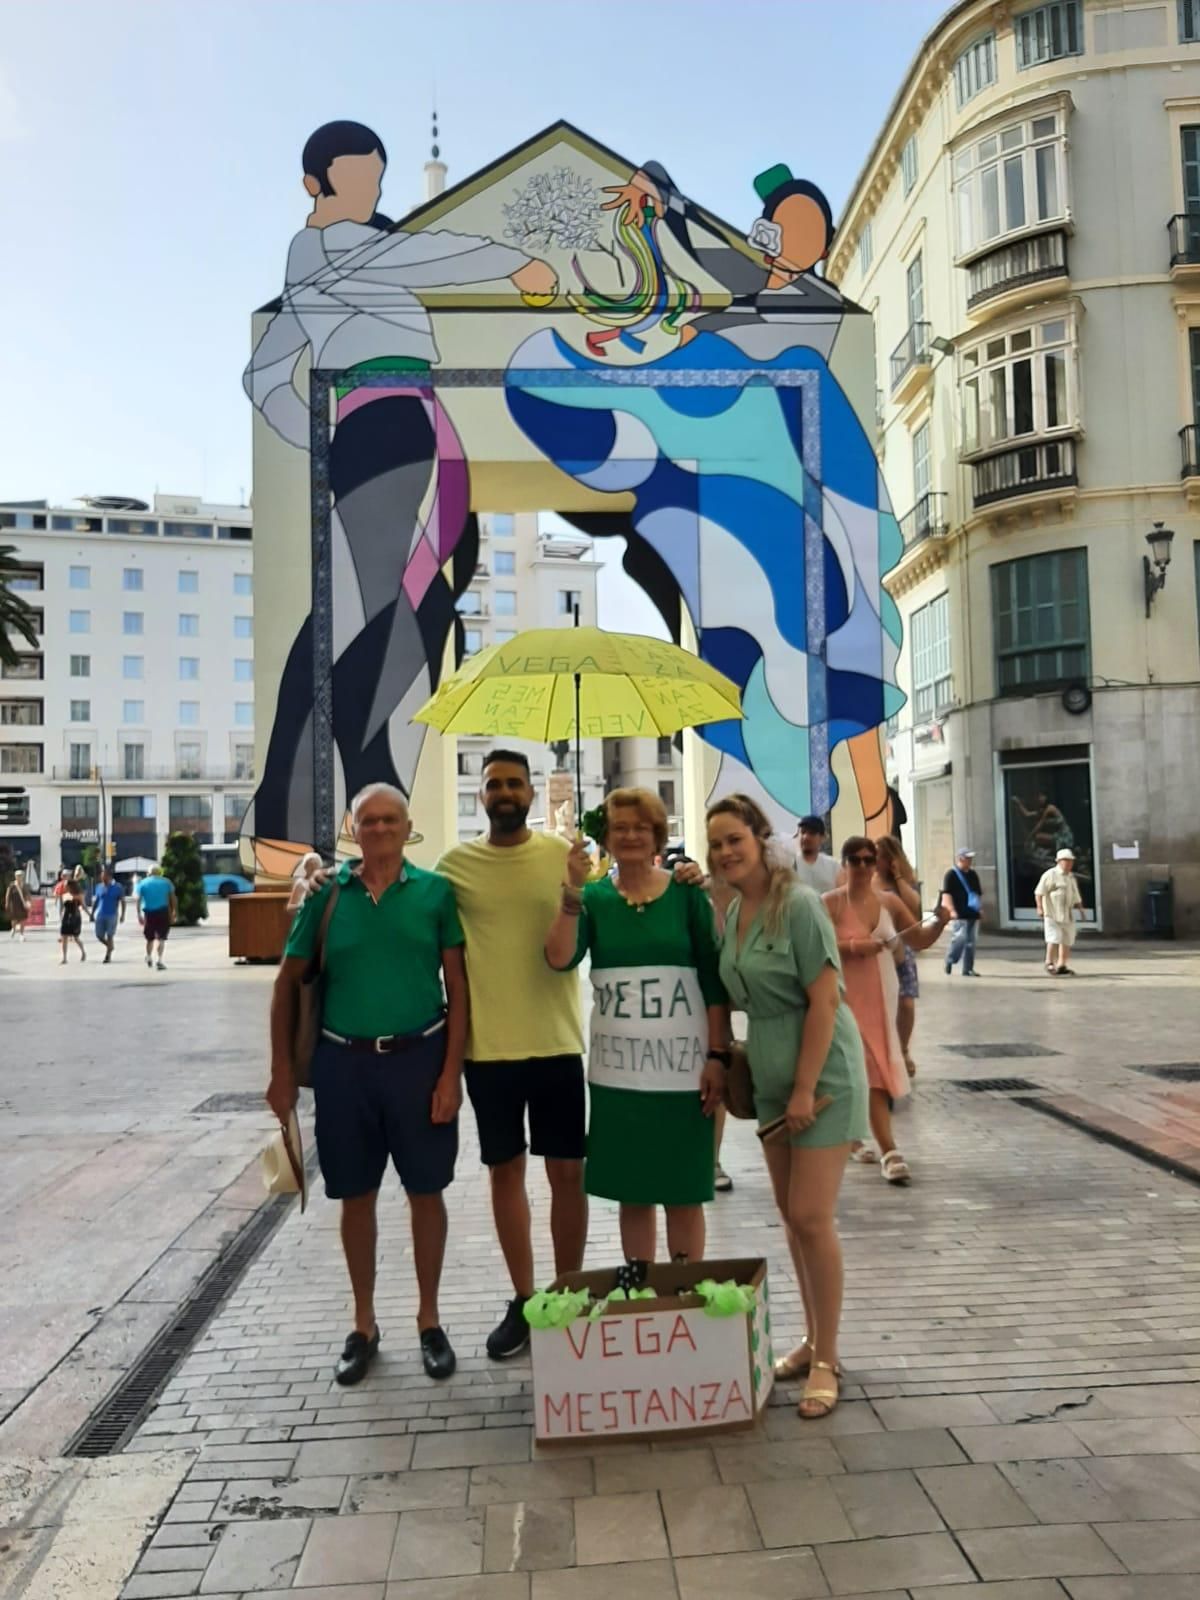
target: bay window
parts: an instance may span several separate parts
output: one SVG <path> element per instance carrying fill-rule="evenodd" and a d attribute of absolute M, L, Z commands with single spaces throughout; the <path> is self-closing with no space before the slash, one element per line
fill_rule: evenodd
<path fill-rule="evenodd" d="M 1077 427 L 1073 325 L 1063 317 L 986 339 L 962 353 L 960 368 L 965 456 L 996 447 L 1010 440 Z"/>
<path fill-rule="evenodd" d="M 958 255 L 967 256 L 1006 236 L 1067 217 L 1068 207 L 1065 129 L 1063 113 L 1056 111 L 1025 120 L 991 133 L 955 154 L 954 181 Z"/>

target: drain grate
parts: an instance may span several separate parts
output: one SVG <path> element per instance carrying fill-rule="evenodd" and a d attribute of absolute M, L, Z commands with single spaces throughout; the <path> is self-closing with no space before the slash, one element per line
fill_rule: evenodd
<path fill-rule="evenodd" d="M 262 1091 L 234 1092 L 213 1095 L 200 1104 L 193 1108 L 192 1114 L 204 1114 L 250 1112 L 265 1112 L 267 1108 Z"/>
<path fill-rule="evenodd" d="M 1060 1052 L 1035 1043 L 1022 1042 L 982 1043 L 971 1042 L 960 1044 L 943 1044 L 939 1047 L 944 1051 L 974 1060 L 995 1059 L 1013 1059 L 1058 1056 Z"/>
<path fill-rule="evenodd" d="M 202 1278 L 173 1319 L 155 1337 L 122 1380 L 89 1417 L 63 1451 L 66 1456 L 101 1457 L 118 1453 L 140 1424 L 155 1400 L 192 1348 L 252 1260 L 281 1223 L 295 1197 L 278 1195 L 264 1204 Z"/>
<path fill-rule="evenodd" d="M 989 1078 L 951 1080 L 952 1086 L 970 1092 L 1019 1092 L 1023 1093 L 1041 1092 L 1041 1086 L 1021 1077 L 997 1077 Z"/>
<path fill-rule="evenodd" d="M 1150 1064 L 1132 1064 L 1129 1069 L 1164 1080 L 1174 1082 L 1200 1082 L 1200 1062 L 1184 1062 L 1186 1063 Z"/>

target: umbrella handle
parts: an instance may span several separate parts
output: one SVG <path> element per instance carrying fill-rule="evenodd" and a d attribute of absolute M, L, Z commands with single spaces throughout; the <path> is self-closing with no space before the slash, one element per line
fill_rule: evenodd
<path fill-rule="evenodd" d="M 577 672 L 574 676 L 575 712 L 576 796 L 577 800 L 577 827 L 582 830 L 583 808 L 583 791 L 581 757 L 581 730 L 580 721 L 581 699 L 581 675 Z M 580 628 L 580 608 L 577 602 L 573 609 L 575 629 Z"/>

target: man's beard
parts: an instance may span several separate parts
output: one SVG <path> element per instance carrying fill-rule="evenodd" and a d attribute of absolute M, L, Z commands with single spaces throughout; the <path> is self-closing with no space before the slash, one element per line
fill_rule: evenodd
<path fill-rule="evenodd" d="M 486 812 L 491 825 L 498 833 L 515 833 L 522 830 L 525 826 L 529 808 L 520 806 L 512 802 L 502 802 Z"/>

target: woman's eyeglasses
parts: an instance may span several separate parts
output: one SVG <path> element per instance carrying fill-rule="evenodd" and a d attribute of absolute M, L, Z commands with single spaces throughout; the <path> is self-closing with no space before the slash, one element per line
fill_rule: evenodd
<path fill-rule="evenodd" d="M 858 854 L 848 856 L 844 859 L 847 865 L 858 867 L 875 866 L 877 859 L 874 854 Z"/>

